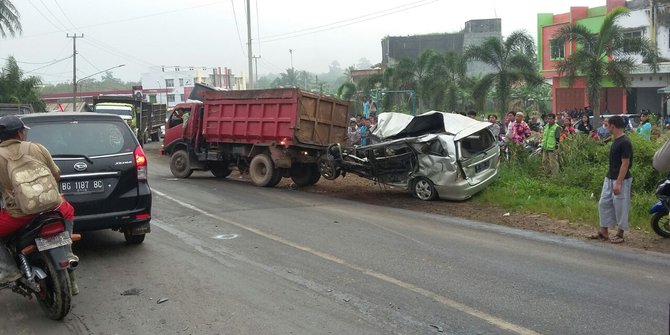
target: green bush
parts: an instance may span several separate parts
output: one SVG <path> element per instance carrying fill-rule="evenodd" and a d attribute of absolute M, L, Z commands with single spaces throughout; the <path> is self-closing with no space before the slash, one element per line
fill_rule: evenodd
<path fill-rule="evenodd" d="M 475 197 L 475 201 L 493 204 L 509 209 L 546 213 L 555 218 L 562 219 L 577 220 L 596 225 L 598 221 L 598 201 L 604 179 L 608 169 L 611 143 L 602 143 L 583 135 L 573 135 L 561 142 L 559 148 L 560 174 L 556 176 L 546 176 L 542 170 L 541 155 L 535 155 L 530 153 L 520 145 L 510 144 L 510 160 L 502 162 L 499 174 L 499 179 L 490 187 Z M 630 221 L 632 227 L 648 230 L 648 210 L 656 200 L 654 193 L 657 184 L 664 176 L 654 170 L 652 166 L 652 159 L 656 150 L 670 138 L 670 132 L 651 141 L 646 140 L 631 132 L 627 134 L 633 144 L 633 166 L 630 172 L 633 176 L 632 201 Z"/>

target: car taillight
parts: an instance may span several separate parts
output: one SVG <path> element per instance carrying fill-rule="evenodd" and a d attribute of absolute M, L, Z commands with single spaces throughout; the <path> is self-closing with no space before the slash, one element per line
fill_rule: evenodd
<path fill-rule="evenodd" d="M 61 222 L 53 222 L 55 223 L 50 223 L 43 226 L 42 227 L 39 234 L 40 237 L 46 237 L 55 235 L 65 231 L 65 227 L 63 223 Z"/>
<path fill-rule="evenodd" d="M 137 173 L 137 179 L 142 181 L 146 181 L 148 177 L 147 159 L 140 145 L 134 151 L 134 156 Z"/>

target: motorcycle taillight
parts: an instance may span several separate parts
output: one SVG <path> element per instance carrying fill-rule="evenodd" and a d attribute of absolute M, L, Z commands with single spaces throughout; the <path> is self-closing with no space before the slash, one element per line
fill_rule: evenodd
<path fill-rule="evenodd" d="M 65 227 L 63 223 L 61 222 L 55 222 L 44 225 L 41 229 L 39 235 L 41 237 L 46 237 L 58 234 L 65 231 Z"/>

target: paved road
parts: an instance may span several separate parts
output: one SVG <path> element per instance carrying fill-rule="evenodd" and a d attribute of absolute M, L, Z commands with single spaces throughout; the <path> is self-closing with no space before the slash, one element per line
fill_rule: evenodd
<path fill-rule="evenodd" d="M 6 313 L 0 324 L 0 334 L 390 334 L 516 334 L 667 334 L 670 297 L 670 256 L 654 255 L 459 219 L 360 204 L 319 195 L 281 189 L 263 189 L 233 178 L 219 180 L 202 171 L 183 181 L 171 177 L 166 159 L 150 155 L 150 180 L 154 195 L 153 231 L 141 246 L 125 246 L 122 235 L 111 231 L 88 233 L 75 249 L 82 261 L 78 273 L 82 293 L 75 298 L 73 310 L 63 323 L 44 319 L 37 303 L 5 291 L 0 293 L 0 309 Z M 124 296 L 120 293 L 133 288 L 142 290 L 138 296 Z M 160 298 L 170 299 L 157 305 Z"/>

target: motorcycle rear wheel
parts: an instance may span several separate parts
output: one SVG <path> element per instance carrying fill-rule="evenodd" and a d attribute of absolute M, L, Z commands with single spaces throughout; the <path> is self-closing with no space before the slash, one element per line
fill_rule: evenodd
<path fill-rule="evenodd" d="M 651 219 L 651 225 L 654 231 L 659 235 L 665 238 L 670 238 L 670 218 L 668 214 L 658 213 L 654 213 Z"/>
<path fill-rule="evenodd" d="M 35 296 L 42 309 L 49 318 L 53 320 L 62 320 L 69 312 L 71 308 L 71 287 L 67 269 L 56 270 L 51 261 L 44 257 L 38 266 L 44 269 L 48 277 L 38 282 L 42 292 L 34 292 Z"/>

